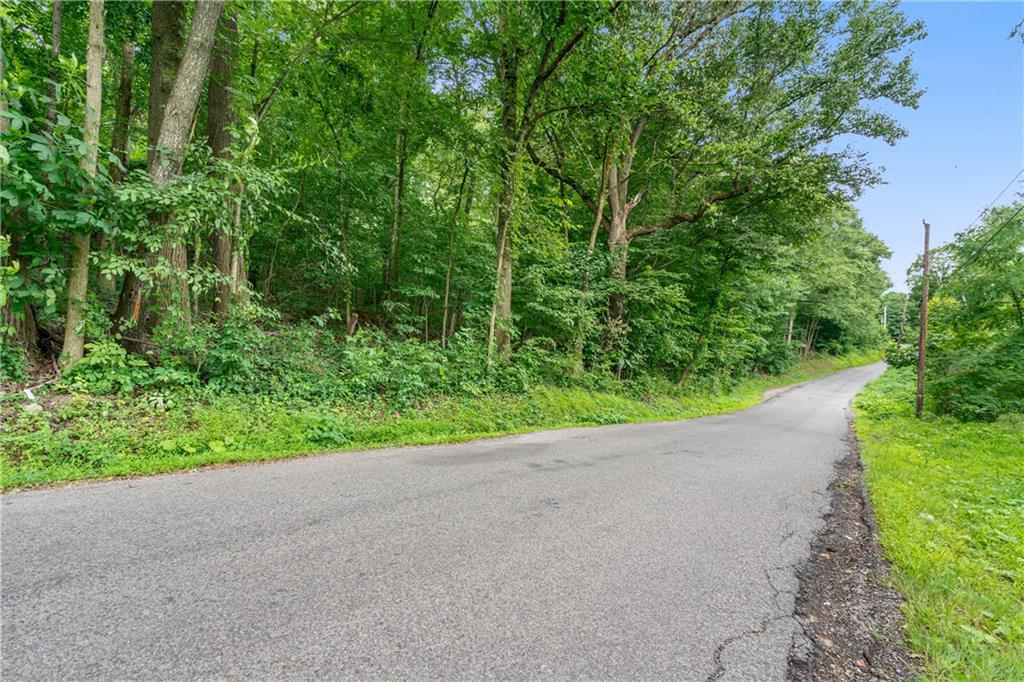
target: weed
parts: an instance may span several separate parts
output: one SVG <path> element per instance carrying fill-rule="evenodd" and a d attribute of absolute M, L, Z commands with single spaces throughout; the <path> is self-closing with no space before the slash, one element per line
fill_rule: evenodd
<path fill-rule="evenodd" d="M 937 680 L 1024 680 L 1024 420 L 1015 414 L 990 423 L 964 423 L 949 417 L 929 417 L 920 421 L 913 417 L 913 369 L 891 369 L 856 398 L 856 428 L 866 466 L 866 480 L 875 508 L 885 552 L 895 567 L 896 586 L 905 594 L 910 645 L 923 653 L 928 661 L 927 678 Z"/>
<path fill-rule="evenodd" d="M 397 368 L 380 374 L 377 369 L 398 361 L 362 348 L 359 359 L 349 358 L 347 365 L 364 378 L 346 385 L 330 377 L 311 377 L 309 387 L 349 386 L 348 391 L 325 391 L 319 397 L 280 393 L 224 394 L 210 390 L 160 388 L 132 395 L 73 393 L 57 411 L 30 414 L 21 412 L 16 403 L 6 408 L 7 422 L 0 438 L 3 489 L 82 479 L 158 473 L 208 464 L 267 460 L 326 450 L 451 442 L 540 429 L 695 417 L 745 408 L 759 401 L 764 390 L 877 359 L 872 355 L 809 358 L 781 376 L 751 378 L 716 394 L 705 387 L 680 391 L 668 381 L 646 380 L 639 387 L 606 381 L 601 390 L 591 390 L 585 377 L 577 386 L 545 384 L 530 386 L 514 375 L 497 373 L 507 392 L 492 387 L 475 393 L 444 393 L 437 383 L 426 388 L 415 380 L 402 386 Z M 110 354 L 115 375 L 130 374 L 138 368 L 122 365 L 121 356 Z M 424 370 L 419 381 L 448 381 Z M 464 381 L 469 369 L 449 368 Z M 89 364 L 78 377 L 88 377 Z"/>

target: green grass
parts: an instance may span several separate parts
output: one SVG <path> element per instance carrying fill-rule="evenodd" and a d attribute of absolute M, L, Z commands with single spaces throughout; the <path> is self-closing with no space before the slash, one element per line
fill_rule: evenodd
<path fill-rule="evenodd" d="M 0 438 L 1 489 L 6 490 L 79 480 L 153 474 L 216 464 L 272 460 L 317 452 L 352 450 L 397 445 L 448 443 L 551 428 L 690 418 L 744 409 L 760 401 L 765 390 L 815 378 L 841 369 L 879 360 L 877 352 L 841 357 L 821 356 L 805 359 L 784 375 L 748 379 L 727 392 L 680 393 L 667 386 L 659 394 L 640 397 L 542 385 L 523 395 L 436 399 L 403 414 L 349 405 L 300 406 L 262 396 L 221 396 L 193 404 L 172 396 L 170 404 L 154 405 L 144 396 L 113 398 L 79 394 L 50 396 L 47 412 L 25 414 L 19 404 L 9 399 L 3 413 L 4 431 Z"/>
<path fill-rule="evenodd" d="M 948 418 L 927 417 L 922 422 L 913 418 L 913 369 L 889 370 L 856 398 L 856 429 L 866 467 L 866 479 L 880 528 L 883 547 L 894 568 L 895 585 L 906 597 L 909 644 L 926 657 L 926 680 L 1024 681 L 1024 418 L 1018 415 L 992 423 L 961 423 Z"/>

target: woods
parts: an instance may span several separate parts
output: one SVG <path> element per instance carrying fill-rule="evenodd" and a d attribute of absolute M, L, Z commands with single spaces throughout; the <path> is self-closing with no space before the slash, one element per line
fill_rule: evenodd
<path fill-rule="evenodd" d="M 849 351 L 879 342 L 878 299 L 888 284 L 879 266 L 887 248 L 863 229 L 848 202 L 881 178 L 855 148 L 857 136 L 894 142 L 905 133 L 879 103 L 915 106 L 919 95 L 905 50 L 924 32 L 893 5 L 717 2 L 664 5 L 653 3 L 255 3 L 174 0 L 151 4 L 20 3 L 4 16 L 4 58 L 4 372 L 13 379 L 59 360 L 70 377 L 82 358 L 109 344 L 120 344 L 143 384 L 146 372 L 189 384 L 256 384 L 232 373 L 281 337 L 313 330 L 338 348 L 401 344 L 465 360 L 466 378 L 493 387 L 498 375 L 539 354 L 556 375 L 666 376 L 677 382 L 734 382 L 753 371 L 780 371 L 802 353 Z"/>

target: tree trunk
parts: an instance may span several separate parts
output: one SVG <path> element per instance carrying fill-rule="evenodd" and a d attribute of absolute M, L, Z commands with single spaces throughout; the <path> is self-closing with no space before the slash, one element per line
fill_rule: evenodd
<path fill-rule="evenodd" d="M 122 46 L 122 56 L 115 110 L 115 119 L 111 142 L 111 151 L 118 161 L 110 163 L 109 172 L 112 179 L 116 184 L 122 181 L 124 172 L 127 168 L 130 154 L 129 137 L 132 98 L 134 78 L 134 63 L 135 55 L 134 44 L 130 41 L 125 41 Z"/>
<path fill-rule="evenodd" d="M 590 277 L 590 265 L 600 228 L 604 221 L 604 209 L 608 196 L 608 180 L 610 161 L 610 155 L 605 151 L 602 164 L 597 201 L 594 211 L 594 218 L 588 242 L 584 267 L 582 287 L 582 294 L 579 299 L 578 314 L 574 344 L 575 371 L 580 373 L 583 369 L 583 358 L 585 335 L 584 313 L 589 303 Z"/>
<path fill-rule="evenodd" d="M 148 161 L 151 162 L 154 157 L 167 103 L 173 89 L 184 49 L 185 5 L 184 0 L 164 0 L 153 3 L 151 19 L 151 71 L 149 92 L 147 131 Z"/>
<path fill-rule="evenodd" d="M 493 364 L 493 354 L 503 355 L 508 352 L 510 344 L 512 269 L 511 240 L 508 230 L 511 220 L 511 205 L 514 192 L 514 181 L 503 177 L 501 193 L 499 197 L 497 235 L 496 279 L 488 332 L 488 350 L 487 367 Z"/>
<path fill-rule="evenodd" d="M 47 119 L 52 130 L 56 122 L 58 99 L 58 83 L 60 76 L 58 65 L 61 51 L 63 20 L 63 0 L 53 0 L 51 34 L 51 61 L 48 76 L 51 81 L 50 88 L 50 99 L 47 110 Z"/>
<path fill-rule="evenodd" d="M 457 298 L 457 304 L 452 314 L 448 334 L 448 344 L 450 345 L 451 338 L 453 337 L 457 330 L 462 317 L 462 308 L 463 292 L 461 292 Z"/>
<path fill-rule="evenodd" d="M 232 273 L 233 277 L 232 290 L 232 300 L 242 306 L 249 305 L 248 270 L 246 258 L 246 252 L 243 246 L 239 245 L 236 240 L 234 246 L 232 260 Z M 241 203 L 240 201 L 236 203 L 237 211 L 240 211 Z M 239 225 L 239 216 L 236 211 L 236 225 Z"/>
<path fill-rule="evenodd" d="M 27 301 L 22 301 L 22 310 L 17 315 L 12 308 L 12 301 L 8 300 L 0 314 L 0 322 L 13 328 L 13 343 L 30 354 L 34 353 L 37 349 L 38 330 L 34 310 Z M 18 263 L 18 271 L 27 277 L 28 261 L 20 255 L 22 239 L 22 234 L 11 234 L 10 249 L 4 264 L 13 263 Z M 0 81 L 4 75 L 0 70 Z M 0 133 L 6 132 L 0 126 Z M 0 104 L 0 111 L 4 110 Z M 0 119 L 7 121 L 10 119 Z"/>
<path fill-rule="evenodd" d="M 115 108 L 115 118 L 111 141 L 111 151 L 116 160 L 110 163 L 108 171 L 113 183 L 121 183 L 128 165 L 130 152 L 129 139 L 131 116 L 132 93 L 134 77 L 134 60 L 135 56 L 134 45 L 131 41 L 125 41 L 122 45 L 121 64 Z M 115 282 L 112 276 L 99 272 L 97 279 L 98 287 L 108 296 L 114 294 Z M 106 233 L 99 233 L 97 241 L 97 251 L 104 252 L 115 247 L 108 240 Z"/>
<path fill-rule="evenodd" d="M 408 149 L 407 131 L 404 126 L 396 133 L 395 142 L 395 155 L 396 177 L 394 190 L 392 223 L 389 238 L 387 261 L 385 271 L 385 290 L 389 296 L 394 286 L 398 281 L 398 263 L 400 255 L 401 240 L 404 217 L 405 172 Z M 405 108 L 404 101 L 401 108 Z M 405 117 L 403 112 L 400 116 Z"/>
<path fill-rule="evenodd" d="M 612 260 L 611 277 L 623 285 L 627 277 L 628 254 L 629 243 L 631 238 L 628 232 L 628 224 L 630 215 L 643 196 L 643 190 L 631 198 L 629 194 L 629 180 L 638 142 L 646 127 L 647 119 L 642 116 L 633 126 L 627 144 L 627 148 L 618 155 L 618 159 L 611 162 L 608 167 L 608 199 L 611 215 L 608 231 L 608 245 Z M 609 300 L 609 317 L 610 327 L 620 327 L 625 315 L 625 298 L 621 291 L 612 291 Z"/>
<path fill-rule="evenodd" d="M 345 207 L 343 185 L 339 173 L 338 192 L 338 216 L 339 240 L 345 264 L 345 273 L 342 281 L 344 306 L 344 328 L 347 334 L 352 322 L 352 288 L 349 270 L 349 247 L 348 240 L 347 219 Z"/>
<path fill-rule="evenodd" d="M 611 257 L 611 264 L 610 277 L 615 280 L 621 287 L 625 283 L 627 276 L 628 252 L 629 243 L 626 237 L 625 221 L 627 216 L 614 212 L 608 228 L 608 246 Z M 613 290 L 609 296 L 609 321 L 613 326 L 621 323 L 625 316 L 625 297 L 622 292 Z"/>
<path fill-rule="evenodd" d="M 102 70 L 104 55 L 104 29 L 105 9 L 103 0 L 90 0 L 87 55 L 86 60 L 86 89 L 85 120 L 83 128 L 83 140 L 86 150 L 80 165 L 88 176 L 95 177 L 97 168 L 100 122 L 102 106 Z M 84 334 L 80 327 L 84 320 L 89 271 L 90 234 L 75 232 L 72 236 L 72 250 L 68 289 L 68 305 L 62 354 L 62 364 L 67 368 L 82 359 L 84 352 Z"/>
<path fill-rule="evenodd" d="M 450 290 L 453 261 L 453 243 L 454 229 L 450 227 L 447 249 L 447 257 L 443 299 L 441 317 L 441 325 L 440 339 L 442 348 L 446 348 L 447 344 L 448 320 L 449 312 Z"/>
<path fill-rule="evenodd" d="M 187 46 L 168 98 L 154 151 L 150 159 L 148 171 L 153 184 L 158 187 L 167 184 L 180 172 L 184 150 L 192 133 L 194 119 L 202 89 L 209 67 L 215 35 L 225 0 L 198 0 L 191 24 Z M 161 321 L 162 315 L 176 315 L 186 328 L 191 327 L 191 312 L 189 302 L 189 286 L 187 278 L 187 254 L 184 242 L 180 236 L 176 236 L 163 245 L 161 255 L 172 271 L 172 275 L 160 283 L 157 299 L 162 308 L 161 315 L 151 315 L 148 324 L 151 330 Z"/>
<path fill-rule="evenodd" d="M 610 275 L 621 287 L 625 283 L 627 272 L 629 239 L 627 229 L 629 216 L 634 204 L 629 201 L 628 194 L 629 175 L 632 162 L 632 152 L 626 152 L 609 165 L 608 198 L 611 216 L 607 232 L 608 249 L 611 256 L 611 268 Z M 623 292 L 613 290 L 609 297 L 609 328 L 620 326 L 625 316 L 625 298 Z"/>
<path fill-rule="evenodd" d="M 429 325 L 430 305 L 429 300 L 425 295 L 422 299 L 423 314 L 424 318 L 423 340 L 424 344 L 429 342 Z"/>
<path fill-rule="evenodd" d="M 233 74 L 237 56 L 237 22 L 232 13 L 223 13 L 211 63 L 207 102 L 207 142 L 215 158 L 231 159 L 231 128 L 235 123 Z M 236 260 L 233 253 L 234 237 L 231 229 L 225 227 L 215 231 L 213 248 L 215 265 L 221 278 L 216 286 L 213 307 L 216 314 L 223 316 L 229 312 L 236 284 Z M 232 228 L 237 227 L 236 218 L 239 214 L 239 189 L 236 183 L 232 183 L 228 208 L 231 216 Z"/>
<path fill-rule="evenodd" d="M 399 107 L 398 128 L 395 138 L 395 157 L 396 179 L 394 192 L 392 222 L 385 268 L 384 286 L 386 294 L 390 295 L 394 286 L 398 281 L 398 273 L 405 208 L 404 200 L 408 159 L 409 132 L 408 125 L 409 93 L 407 87 L 402 93 Z M 424 25 L 413 46 L 413 67 L 409 70 L 414 73 L 423 58 L 423 47 L 432 20 L 439 4 L 439 0 L 433 0 L 428 6 Z"/>
<path fill-rule="evenodd" d="M 809 321 L 808 326 L 805 332 L 805 340 L 802 355 L 806 356 L 811 352 L 815 345 L 818 331 L 820 324 L 820 319 L 814 318 Z"/>
<path fill-rule="evenodd" d="M 449 226 L 444 291 L 441 318 L 441 328 L 440 339 L 442 348 L 447 347 L 447 338 L 451 280 L 454 262 L 454 241 L 455 229 L 460 217 L 461 209 L 470 167 L 468 160 L 464 168 L 456 203 Z"/>
<path fill-rule="evenodd" d="M 167 101 L 154 153 L 149 163 L 149 174 L 155 185 L 164 185 L 178 174 L 182 162 L 182 153 L 189 140 L 192 129 L 192 124 L 210 62 L 215 33 L 223 6 L 224 0 L 198 0 L 190 28 L 188 43 Z"/>
<path fill-rule="evenodd" d="M 184 35 L 185 7 L 183 0 L 163 0 L 152 4 L 151 21 L 151 68 L 149 86 L 147 132 L 147 159 L 150 164 L 153 160 L 166 105 L 172 89 L 184 46 Z M 135 272 L 128 271 L 125 277 L 114 316 L 115 325 L 122 333 L 131 332 L 145 321 L 143 294 L 144 283 Z"/>
<path fill-rule="evenodd" d="M 516 187 L 519 133 L 517 119 L 519 52 L 505 16 L 502 12 L 499 16 L 499 30 L 502 42 L 499 55 L 502 144 L 499 163 L 500 188 L 497 211 L 496 256 L 495 286 L 489 323 L 487 343 L 487 369 L 492 366 L 494 352 L 501 356 L 508 352 L 510 341 L 512 269 L 511 237 L 509 233 Z"/>
<path fill-rule="evenodd" d="M 788 349 L 791 344 L 792 340 L 793 329 L 796 313 L 795 307 L 794 309 L 790 310 L 788 317 L 787 330 L 785 338 L 785 344 Z"/>
<path fill-rule="evenodd" d="M 608 196 L 608 177 L 610 170 L 610 156 L 606 153 L 602 163 L 602 169 L 601 176 L 599 180 L 599 189 L 597 203 L 595 211 L 586 254 L 588 262 L 592 256 L 595 249 L 600 227 L 604 221 L 604 209 Z M 584 273 L 584 279 L 589 281 L 589 271 Z"/>

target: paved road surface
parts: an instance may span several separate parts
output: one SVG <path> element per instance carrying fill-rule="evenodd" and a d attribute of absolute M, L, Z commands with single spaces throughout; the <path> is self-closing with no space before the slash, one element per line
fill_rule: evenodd
<path fill-rule="evenodd" d="M 827 488 L 834 464 L 847 450 L 846 408 L 852 396 L 882 369 L 876 365 L 845 371 L 782 393 L 745 412 L 690 421 L 554 431 L 452 446 L 381 450 L 5 495 L 2 500 L 2 676 L 5 682 L 26 679 L 269 679 L 324 678 L 781 680 L 796 627 L 792 617 L 795 571 L 828 507 Z"/>

